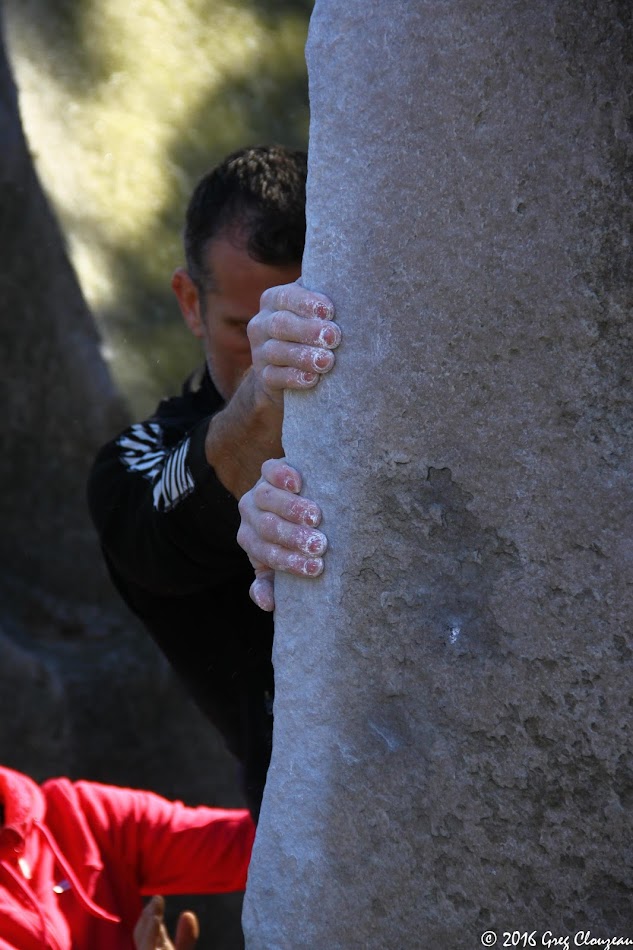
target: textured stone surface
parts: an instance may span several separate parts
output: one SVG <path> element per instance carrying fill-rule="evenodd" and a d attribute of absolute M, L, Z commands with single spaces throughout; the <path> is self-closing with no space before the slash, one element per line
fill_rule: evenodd
<path fill-rule="evenodd" d="M 283 447 L 305 477 L 305 493 L 322 504 L 330 547 L 325 574 L 317 582 L 278 578 L 275 659 L 277 683 L 273 758 L 250 875 L 244 916 L 248 948 L 473 948 L 484 930 L 523 931 L 633 935 L 630 807 L 633 802 L 630 687 L 633 556 L 631 486 L 631 167 L 632 8 L 615 2 L 516 0 L 512 3 L 316 1 L 308 46 L 312 114 L 305 284 L 332 295 L 345 336 L 336 368 L 315 393 L 289 396 Z"/>

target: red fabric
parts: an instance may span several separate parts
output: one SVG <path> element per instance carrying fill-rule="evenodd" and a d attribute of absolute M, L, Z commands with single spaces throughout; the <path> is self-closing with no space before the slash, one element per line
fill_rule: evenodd
<path fill-rule="evenodd" d="M 153 793 L 112 787 L 88 782 L 73 783 L 63 778 L 48 781 L 40 788 L 27 777 L 0 766 L 0 799 L 5 811 L 4 827 L 0 831 L 0 950 L 133 950 L 132 932 L 142 908 L 142 895 L 212 893 L 244 889 L 255 828 L 248 811 L 185 807 L 181 802 L 170 802 Z M 53 892 L 58 884 L 62 893 Z"/>

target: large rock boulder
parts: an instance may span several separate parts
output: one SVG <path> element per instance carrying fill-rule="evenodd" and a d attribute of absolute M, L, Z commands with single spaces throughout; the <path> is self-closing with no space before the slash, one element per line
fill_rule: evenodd
<path fill-rule="evenodd" d="M 316 581 L 278 577 L 275 652 L 276 691 L 274 749 L 244 908 L 248 948 L 265 948 L 472 948 L 506 932 L 565 935 L 571 946 L 579 931 L 597 938 L 631 935 L 631 573 L 631 166 L 632 8 L 615 2 L 528 0 L 495 4 L 316 0 L 308 46 L 311 101 L 308 230 L 303 282 L 332 296 L 344 334 L 335 369 L 314 393 L 288 396 L 284 443 L 286 455 L 304 474 L 306 495 L 321 503 L 330 546 L 324 575 Z"/>

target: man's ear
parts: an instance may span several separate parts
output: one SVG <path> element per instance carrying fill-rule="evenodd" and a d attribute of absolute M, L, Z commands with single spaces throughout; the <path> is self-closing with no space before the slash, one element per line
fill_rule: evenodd
<path fill-rule="evenodd" d="M 204 334 L 204 324 L 202 318 L 199 291 L 197 286 L 187 271 L 183 268 L 178 268 L 172 276 L 171 285 L 179 304 L 182 315 L 187 326 L 192 334 L 198 338 L 202 338 Z"/>

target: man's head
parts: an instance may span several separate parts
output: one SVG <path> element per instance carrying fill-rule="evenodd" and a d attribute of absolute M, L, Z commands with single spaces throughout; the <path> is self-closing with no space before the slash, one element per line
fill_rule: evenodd
<path fill-rule="evenodd" d="M 276 266 L 296 265 L 301 263 L 305 237 L 305 188 L 307 169 L 306 153 L 277 146 L 255 146 L 234 152 L 202 178 L 194 190 L 187 209 L 184 239 L 187 268 L 192 278 L 203 285 L 214 277 L 206 273 L 205 250 L 211 240 L 239 233 L 245 237 L 249 256 L 261 263 Z"/>
<path fill-rule="evenodd" d="M 223 396 L 230 399 L 250 364 L 250 349 L 246 335 L 246 324 L 259 308 L 259 297 L 267 287 L 295 280 L 299 276 L 305 236 L 305 189 L 307 158 L 305 153 L 280 146 L 255 146 L 233 153 L 203 177 L 194 191 L 187 208 L 184 240 L 187 268 L 176 270 L 171 283 L 189 329 L 202 340 L 212 378 Z"/>

